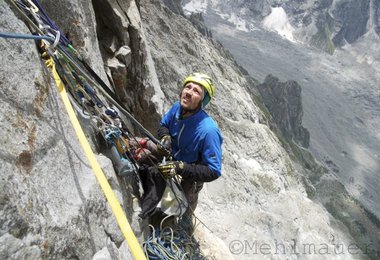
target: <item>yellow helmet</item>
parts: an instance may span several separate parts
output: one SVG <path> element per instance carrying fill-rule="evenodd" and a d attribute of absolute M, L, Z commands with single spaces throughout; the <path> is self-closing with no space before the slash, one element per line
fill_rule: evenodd
<path fill-rule="evenodd" d="M 215 95 L 215 87 L 213 83 L 212 84 L 212 80 L 208 75 L 201 73 L 195 72 L 186 77 L 183 83 L 183 86 L 190 82 L 193 82 L 202 86 L 207 92 L 207 94 L 206 92 L 202 101 L 202 105 L 204 108 Z"/>

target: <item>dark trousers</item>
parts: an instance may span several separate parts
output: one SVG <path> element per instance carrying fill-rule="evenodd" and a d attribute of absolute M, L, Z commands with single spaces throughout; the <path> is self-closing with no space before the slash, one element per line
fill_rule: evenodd
<path fill-rule="evenodd" d="M 184 179 L 183 181 L 182 179 L 181 185 L 183 189 L 187 199 L 188 200 L 189 208 L 188 210 L 190 214 L 195 211 L 195 210 L 197 206 L 199 193 L 203 187 L 204 182 L 196 182 L 189 180 Z"/>

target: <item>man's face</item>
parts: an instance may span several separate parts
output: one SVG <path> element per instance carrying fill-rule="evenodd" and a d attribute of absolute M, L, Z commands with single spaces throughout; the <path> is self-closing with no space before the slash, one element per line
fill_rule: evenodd
<path fill-rule="evenodd" d="M 182 108 L 186 110 L 193 110 L 197 109 L 200 105 L 201 100 L 202 102 L 203 93 L 204 89 L 199 85 L 195 83 L 191 82 L 189 82 L 184 88 L 181 93 L 180 100 L 181 108 Z"/>

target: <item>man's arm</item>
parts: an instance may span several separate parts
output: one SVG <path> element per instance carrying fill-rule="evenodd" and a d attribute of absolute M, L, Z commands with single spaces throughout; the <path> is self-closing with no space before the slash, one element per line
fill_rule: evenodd
<path fill-rule="evenodd" d="M 176 173 L 181 175 L 185 179 L 189 179 L 193 181 L 206 182 L 210 182 L 216 179 L 221 176 L 222 156 L 222 150 L 221 146 L 223 141 L 222 137 L 218 128 L 213 128 L 205 137 L 203 145 L 201 149 L 201 164 L 190 164 L 184 163 L 182 168 L 176 165 Z"/>
<path fill-rule="evenodd" d="M 157 132 L 158 136 L 158 137 L 160 140 L 165 136 L 170 136 L 170 133 L 168 127 L 164 126 L 165 125 L 160 125 L 160 126 Z"/>
<path fill-rule="evenodd" d="M 220 176 L 216 171 L 211 170 L 208 166 L 204 165 L 196 164 L 186 164 L 185 163 L 184 168 L 181 173 L 180 171 L 179 174 L 185 179 L 189 179 L 193 181 L 202 182 L 210 182 L 216 179 Z"/>
<path fill-rule="evenodd" d="M 171 152 L 172 147 L 171 146 L 171 137 L 169 127 L 170 129 L 170 123 L 173 119 L 175 116 L 176 111 L 178 108 L 179 104 L 177 101 L 172 107 L 163 117 L 160 122 L 160 126 L 159 127 L 157 133 L 161 145 L 158 146 L 159 151 L 157 152 L 163 156 L 169 156 Z"/>
<path fill-rule="evenodd" d="M 215 127 L 215 128 L 210 129 L 206 135 L 205 135 L 203 147 L 201 149 L 201 160 L 203 165 L 207 165 L 207 167 L 215 173 L 218 177 L 221 176 L 222 164 L 222 147 L 223 139 L 220 132 L 219 128 Z"/>

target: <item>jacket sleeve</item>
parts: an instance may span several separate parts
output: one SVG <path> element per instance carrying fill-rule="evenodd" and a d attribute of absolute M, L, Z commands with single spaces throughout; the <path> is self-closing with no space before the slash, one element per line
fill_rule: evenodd
<path fill-rule="evenodd" d="M 185 164 L 184 168 L 181 174 L 184 178 L 190 179 L 194 181 L 209 182 L 214 180 L 221 176 L 222 156 L 222 148 L 221 148 L 223 140 L 218 128 L 212 128 L 205 136 L 203 145 L 200 152 L 201 154 L 201 164 Z"/>
<path fill-rule="evenodd" d="M 184 179 L 189 179 L 193 181 L 200 182 L 210 182 L 216 179 L 220 176 L 215 171 L 211 170 L 208 166 L 199 164 L 186 164 L 185 163 L 184 168 L 180 174 Z"/>
<path fill-rule="evenodd" d="M 170 132 L 168 128 L 166 126 L 162 125 L 161 124 L 157 132 L 158 136 L 158 137 L 160 140 L 165 136 L 170 136 Z"/>
<path fill-rule="evenodd" d="M 206 165 L 219 176 L 221 175 L 222 165 L 222 143 L 223 141 L 219 128 L 216 128 L 216 127 L 209 130 L 204 139 L 203 148 L 202 146 L 201 153 L 201 160 L 204 165 Z"/>

